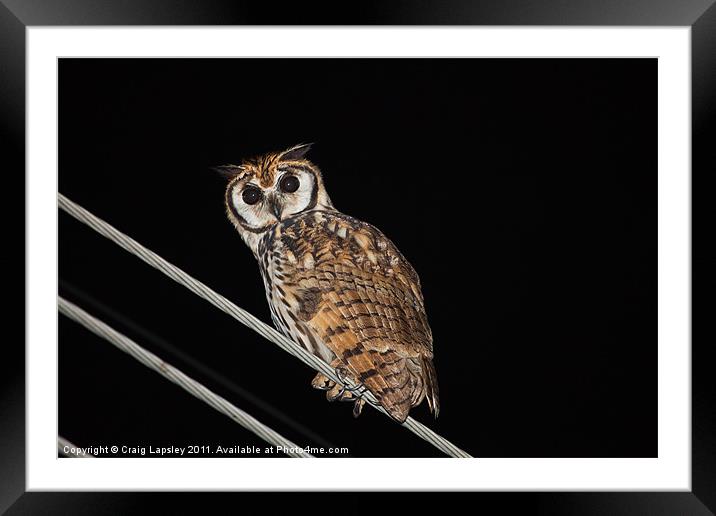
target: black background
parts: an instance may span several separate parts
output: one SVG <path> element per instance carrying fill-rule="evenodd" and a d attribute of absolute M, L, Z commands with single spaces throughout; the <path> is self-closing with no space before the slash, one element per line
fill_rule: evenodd
<path fill-rule="evenodd" d="M 413 415 L 475 456 L 551 457 L 656 456 L 656 60 L 62 60 L 60 64 L 60 191 L 267 322 L 270 317 L 256 263 L 223 214 L 223 182 L 208 167 L 307 141 L 317 142 L 310 156 L 321 168 L 336 208 L 378 226 L 395 242 L 420 274 L 434 336 L 442 406 L 441 417 L 433 423 L 422 405 Z M 440 456 L 436 450 L 372 410 L 353 421 L 348 404 L 329 404 L 308 385 L 313 372 L 268 342 L 62 213 L 59 220 L 60 293 L 101 317 L 300 444 L 349 446 L 351 456 Z M 263 444 L 259 440 L 75 324 L 60 317 L 59 433 L 79 445 Z"/>

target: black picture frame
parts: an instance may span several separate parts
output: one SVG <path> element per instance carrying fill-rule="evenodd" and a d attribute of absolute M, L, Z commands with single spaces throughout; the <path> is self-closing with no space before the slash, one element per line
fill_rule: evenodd
<path fill-rule="evenodd" d="M 620 0 L 574 0 L 568 3 L 551 0 L 474 1 L 406 0 L 388 2 L 377 0 L 352 3 L 297 3 L 282 7 L 270 2 L 253 3 L 224 0 L 159 0 L 151 2 L 134 0 L 0 0 L 1 69 L 0 96 L 3 116 L 2 149 L 7 178 L 17 179 L 24 198 L 25 136 L 25 31 L 27 27 L 47 25 L 489 25 L 597 25 L 690 26 L 692 39 L 692 242 L 696 228 L 703 233 L 710 230 L 714 215 L 709 194 L 716 158 L 713 146 L 716 141 L 716 7 L 713 0 Z M 699 283 L 692 282 L 694 302 L 700 293 L 699 304 L 693 303 L 692 376 L 692 492 L 596 493 L 515 493 L 481 494 L 469 501 L 471 507 L 494 506 L 502 509 L 528 508 L 535 514 L 713 514 L 716 510 L 716 386 L 711 373 L 714 362 L 714 331 L 706 318 L 713 313 L 714 303 L 710 300 L 716 281 L 712 258 L 704 239 L 692 244 L 692 271 L 699 271 Z M 9 514 L 106 514 L 143 512 L 152 500 L 161 502 L 164 513 L 192 512 L 218 500 L 233 503 L 234 494 L 203 494 L 191 502 L 184 494 L 116 493 L 25 493 L 25 350 L 22 340 L 6 338 L 3 351 L 0 398 L 0 510 Z M 7 270 L 24 270 L 26 256 L 24 250 L 6 254 Z M 356 511 L 370 494 L 355 494 L 340 502 L 341 512 Z M 260 497 L 265 507 L 284 502 L 284 498 L 254 494 L 241 496 Z M 421 504 L 419 496 L 400 505 Z M 14 301 L 24 312 L 24 302 Z"/>

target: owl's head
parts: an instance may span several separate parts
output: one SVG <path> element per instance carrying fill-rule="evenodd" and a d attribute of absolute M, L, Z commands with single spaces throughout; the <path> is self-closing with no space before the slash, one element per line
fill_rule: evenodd
<path fill-rule="evenodd" d="M 225 203 L 228 217 L 246 242 L 253 248 L 255 243 L 261 235 L 286 218 L 306 211 L 332 209 L 332 204 L 325 190 L 321 174 L 317 166 L 304 158 L 310 148 L 310 144 L 296 146 L 281 152 L 267 154 L 245 160 L 239 165 L 227 165 L 215 168 L 229 180 L 225 194 Z"/>

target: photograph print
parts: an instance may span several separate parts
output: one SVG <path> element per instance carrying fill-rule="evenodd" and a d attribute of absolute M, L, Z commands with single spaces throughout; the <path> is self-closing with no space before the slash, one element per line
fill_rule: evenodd
<path fill-rule="evenodd" d="M 416 421 L 472 457 L 657 457 L 657 59 L 316 58 L 120 59 L 61 58 L 58 62 L 59 193 L 275 330 L 308 358 L 303 361 L 115 243 L 64 210 L 59 213 L 59 297 L 107 325 L 160 362 L 157 372 L 70 317 L 59 316 L 58 412 L 59 456 L 132 457 L 283 457 L 304 453 L 319 457 L 446 457 L 445 452 L 403 426 Z M 202 395 L 166 379 L 178 372 L 296 445 L 290 450 L 270 443 L 261 432 L 220 412 Z M 316 371 L 305 360 L 319 360 L 332 374 Z"/>

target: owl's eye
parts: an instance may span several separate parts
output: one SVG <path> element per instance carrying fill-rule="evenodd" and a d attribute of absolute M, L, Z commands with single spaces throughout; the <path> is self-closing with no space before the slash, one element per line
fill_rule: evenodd
<path fill-rule="evenodd" d="M 260 189 L 253 187 L 249 187 L 244 189 L 242 193 L 242 198 L 245 203 L 249 205 L 254 205 L 260 200 L 262 195 Z"/>
<path fill-rule="evenodd" d="M 286 175 L 281 179 L 280 184 L 280 189 L 284 192 L 289 193 L 293 193 L 299 188 L 300 184 L 299 180 L 296 176 L 292 175 Z"/>

